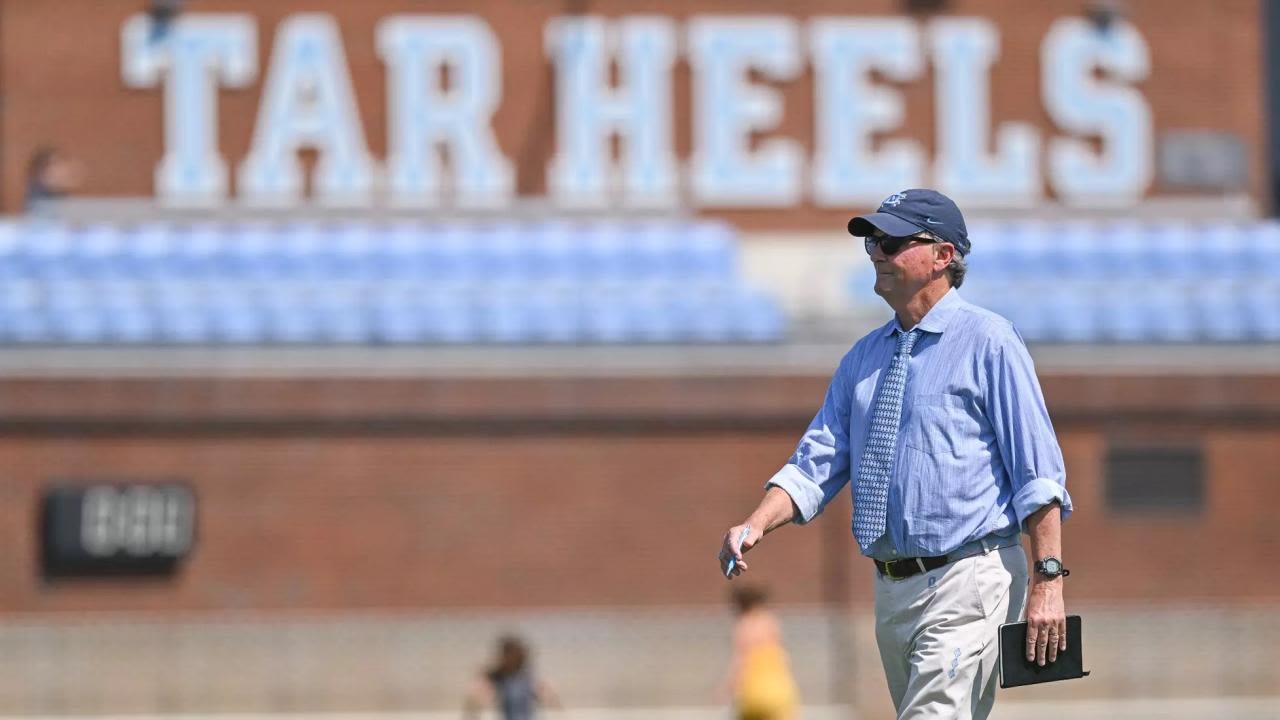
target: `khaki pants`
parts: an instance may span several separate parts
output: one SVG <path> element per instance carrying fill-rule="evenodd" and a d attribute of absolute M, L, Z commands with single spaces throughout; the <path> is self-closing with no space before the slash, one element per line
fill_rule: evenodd
<path fill-rule="evenodd" d="M 998 683 L 998 628 L 1001 623 L 1018 621 L 1023 613 L 1028 583 L 1027 560 L 1022 545 L 1017 544 L 958 560 L 933 571 L 894 581 L 875 572 L 876 636 L 889 690 L 900 720 L 920 720 L 936 718 L 984 720 L 992 710 Z"/>

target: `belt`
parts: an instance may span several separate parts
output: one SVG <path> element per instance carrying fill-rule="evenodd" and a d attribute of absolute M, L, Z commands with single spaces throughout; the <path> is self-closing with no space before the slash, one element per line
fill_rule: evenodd
<path fill-rule="evenodd" d="M 962 546 L 952 553 L 940 556 L 903 558 L 890 561 L 872 560 L 881 575 L 892 580 L 900 580 L 939 568 L 949 563 L 981 553 L 985 554 L 993 550 L 1008 546 L 1019 541 L 1019 535 L 1005 536 L 990 535 Z"/>

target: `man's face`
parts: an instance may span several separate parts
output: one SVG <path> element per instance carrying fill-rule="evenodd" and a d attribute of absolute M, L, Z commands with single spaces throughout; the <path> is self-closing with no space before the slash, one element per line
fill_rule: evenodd
<path fill-rule="evenodd" d="M 889 301 L 909 298 L 936 278 L 937 272 L 945 268 L 950 259 L 950 245 L 940 243 L 926 233 L 920 233 L 899 244 L 898 239 L 888 238 L 878 230 L 870 239 L 876 241 L 870 252 L 870 256 L 875 272 L 875 293 Z M 894 250 L 897 245 L 896 252 L 889 254 L 885 249 Z"/>

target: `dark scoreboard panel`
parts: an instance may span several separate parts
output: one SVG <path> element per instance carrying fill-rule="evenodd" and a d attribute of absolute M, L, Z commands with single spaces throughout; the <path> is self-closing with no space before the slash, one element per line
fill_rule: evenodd
<path fill-rule="evenodd" d="M 41 566 L 44 576 L 51 578 L 135 575 L 142 576 L 171 575 L 194 548 L 196 513 L 195 496 L 190 487 L 181 483 L 104 483 L 58 484 L 45 491 L 41 506 L 42 548 Z"/>

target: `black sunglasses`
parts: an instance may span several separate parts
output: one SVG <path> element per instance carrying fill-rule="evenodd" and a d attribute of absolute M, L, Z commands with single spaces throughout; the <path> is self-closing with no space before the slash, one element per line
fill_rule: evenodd
<path fill-rule="evenodd" d="M 886 256 L 892 256 L 898 253 L 908 242 L 915 241 L 923 243 L 939 243 L 943 241 L 933 236 L 919 236 L 915 235 L 899 237 L 884 235 L 869 235 L 864 238 L 864 246 L 868 255 L 872 254 L 877 244 Z"/>

